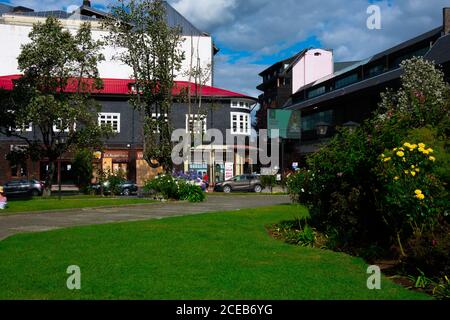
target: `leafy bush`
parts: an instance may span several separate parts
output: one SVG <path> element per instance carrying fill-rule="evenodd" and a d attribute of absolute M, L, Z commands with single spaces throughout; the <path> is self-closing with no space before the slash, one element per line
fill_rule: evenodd
<path fill-rule="evenodd" d="M 177 179 L 169 175 L 164 175 L 156 177 L 155 179 L 149 181 L 145 184 L 144 189 L 147 192 L 152 192 L 161 195 L 164 199 L 181 200 L 186 200 L 190 202 L 203 202 L 206 197 L 204 193 L 200 187 L 192 184 L 182 179 Z"/>
<path fill-rule="evenodd" d="M 307 158 L 308 169 L 299 171 L 289 177 L 287 181 L 288 192 L 293 200 L 305 204 L 309 208 L 312 220 L 312 224 L 322 232 L 333 235 L 333 242 L 340 246 L 341 251 L 346 245 L 369 243 L 378 238 L 383 231 L 382 221 L 376 221 L 375 206 L 375 192 L 377 184 L 376 176 L 371 172 L 375 163 L 374 148 L 368 135 L 361 129 L 353 131 L 343 129 L 320 150 Z"/>
<path fill-rule="evenodd" d="M 414 272 L 414 269 L 418 268 L 429 276 L 438 277 L 444 276 L 450 274 L 450 226 L 443 221 L 439 221 L 438 225 L 432 230 L 425 232 L 419 236 L 415 236 L 409 239 L 405 247 L 406 257 L 402 260 L 404 269 L 409 273 Z"/>
<path fill-rule="evenodd" d="M 122 190 L 121 190 L 120 186 L 125 180 L 126 182 L 126 175 L 124 171 L 120 170 L 108 174 L 107 178 L 108 190 L 110 191 L 112 195 L 120 195 Z"/>
<path fill-rule="evenodd" d="M 433 295 L 436 299 L 441 300 L 450 300 L 450 278 L 446 275 L 435 287 L 433 291 Z"/>
<path fill-rule="evenodd" d="M 272 175 L 268 176 L 261 176 L 261 183 L 264 188 L 269 188 L 271 193 L 273 189 L 273 188 L 276 184 L 276 177 Z"/>
<path fill-rule="evenodd" d="M 176 179 L 169 175 L 160 175 L 154 179 L 149 181 L 145 183 L 144 190 L 147 192 L 152 192 L 161 195 L 165 199 L 180 200 L 179 187 Z"/>
<path fill-rule="evenodd" d="M 279 238 L 283 239 L 286 243 L 298 245 L 306 247 L 313 247 L 316 243 L 316 232 L 313 228 L 309 226 L 306 219 L 303 221 L 299 219 L 293 221 L 284 221 L 272 227 L 272 232 Z"/>
<path fill-rule="evenodd" d="M 383 153 L 380 158 L 381 164 L 378 169 L 378 174 L 383 182 L 383 199 L 382 203 L 383 207 L 380 211 L 387 224 L 393 229 L 396 234 L 399 245 L 404 256 L 403 249 L 400 240 L 400 233 L 407 237 L 413 235 L 420 237 L 423 231 L 432 229 L 436 223 L 439 215 L 443 213 L 441 208 L 435 205 L 435 198 L 441 198 L 445 189 L 440 181 L 432 172 L 432 168 L 435 161 L 434 150 L 430 147 L 423 143 L 413 143 L 405 142 L 401 147 L 397 147 L 390 151 Z"/>
<path fill-rule="evenodd" d="M 204 201 L 206 197 L 200 186 L 194 185 L 184 181 L 183 181 L 179 183 L 179 187 L 180 199 L 182 200 L 186 200 L 192 203 L 196 203 Z"/>

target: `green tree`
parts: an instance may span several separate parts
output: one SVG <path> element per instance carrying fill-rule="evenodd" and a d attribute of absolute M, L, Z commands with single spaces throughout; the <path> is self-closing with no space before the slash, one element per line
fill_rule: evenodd
<path fill-rule="evenodd" d="M 74 158 L 73 165 L 73 171 L 76 179 L 76 183 L 79 188 L 82 192 L 86 193 L 93 177 L 93 165 L 92 163 L 93 153 L 91 149 L 84 148 L 77 151 Z"/>
<path fill-rule="evenodd" d="M 135 87 L 130 101 L 134 108 L 144 111 L 144 158 L 151 167 L 163 167 L 165 171 L 170 171 L 173 165 L 171 155 L 173 145 L 171 141 L 172 127 L 170 120 L 171 107 L 173 101 L 172 90 L 174 86 L 175 73 L 179 71 L 185 55 L 180 48 L 182 41 L 181 29 L 177 27 L 170 27 L 167 22 L 166 7 L 165 1 L 157 0 L 118 0 L 118 4 L 111 8 L 111 17 L 105 21 L 105 25 L 110 31 L 108 41 L 117 47 L 124 49 L 115 57 L 133 69 L 132 77 L 135 82 Z"/>
<path fill-rule="evenodd" d="M 53 17 L 48 17 L 45 23 L 36 23 L 29 35 L 30 42 L 22 46 L 22 50 L 18 58 L 19 69 L 24 75 L 16 82 L 13 90 L 6 98 L 3 94 L 3 102 L 0 108 L 0 133 L 19 138 L 28 145 L 28 153 L 35 158 L 49 161 L 49 169 L 45 179 L 45 194 L 50 195 L 56 163 L 59 157 L 75 147 L 101 145 L 101 139 L 111 132 L 111 128 L 102 128 L 98 126 L 97 115 L 101 106 L 89 97 L 92 91 L 101 87 L 101 82 L 98 75 L 97 64 L 105 58 L 99 53 L 102 46 L 101 42 L 92 40 L 90 25 L 86 23 L 82 24 L 75 35 L 64 29 L 59 21 Z M 33 138 L 28 134 L 25 129 L 29 125 L 33 127 Z"/>

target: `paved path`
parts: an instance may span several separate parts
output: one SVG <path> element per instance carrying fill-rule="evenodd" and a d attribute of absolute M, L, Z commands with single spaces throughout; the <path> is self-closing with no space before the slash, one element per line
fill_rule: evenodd
<path fill-rule="evenodd" d="M 210 195 L 205 202 L 196 204 L 186 203 L 154 203 L 152 204 L 110 208 L 99 208 L 77 209 L 52 212 L 31 213 L 6 216 L 0 216 L 0 240 L 4 239 L 14 234 L 26 232 L 37 232 L 76 226 L 100 224 L 129 221 L 137 221 L 153 219 L 159 219 L 167 217 L 187 215 L 218 211 L 229 211 L 248 208 L 274 205 L 290 203 L 289 196 L 261 195 L 242 195 L 234 196 Z"/>

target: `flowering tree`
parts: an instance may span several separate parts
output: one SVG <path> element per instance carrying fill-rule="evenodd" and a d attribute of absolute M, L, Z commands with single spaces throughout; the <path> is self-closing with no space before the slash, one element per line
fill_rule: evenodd
<path fill-rule="evenodd" d="M 428 61 L 421 58 L 412 58 L 401 63 L 404 73 L 401 78 L 401 85 L 400 89 L 396 91 L 388 90 L 381 95 L 381 101 L 372 124 L 375 129 L 373 134 L 378 136 L 387 147 L 388 143 L 392 147 L 400 144 L 407 131 L 416 128 L 420 128 L 426 126 L 431 126 L 438 129 L 438 135 L 448 135 L 450 126 L 450 88 L 444 79 L 444 73 L 435 66 L 433 62 Z"/>

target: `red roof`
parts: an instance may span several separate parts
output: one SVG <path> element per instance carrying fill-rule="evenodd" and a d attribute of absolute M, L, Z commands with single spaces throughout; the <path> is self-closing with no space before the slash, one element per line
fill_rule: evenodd
<path fill-rule="evenodd" d="M 135 81 L 128 79 L 117 79 L 103 78 L 103 88 L 99 90 L 94 90 L 93 94 L 118 95 L 127 95 L 131 93 L 132 85 Z M 210 86 L 202 86 L 201 90 L 203 97 L 233 97 L 253 99 L 252 97 L 238 93 Z M 13 80 L 19 79 L 22 75 L 8 75 L 6 76 L 0 76 L 0 88 L 7 90 L 12 90 L 14 85 Z M 176 81 L 173 90 L 173 95 L 179 95 L 182 89 L 187 89 L 190 85 L 193 95 L 196 91 L 196 84 L 184 81 Z M 67 92 L 75 92 L 76 88 L 76 81 L 70 81 L 66 89 Z M 197 85 L 197 89 L 200 90 L 200 86 Z"/>

